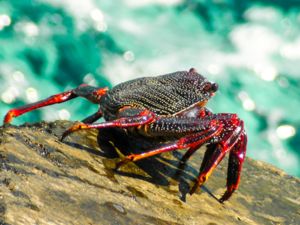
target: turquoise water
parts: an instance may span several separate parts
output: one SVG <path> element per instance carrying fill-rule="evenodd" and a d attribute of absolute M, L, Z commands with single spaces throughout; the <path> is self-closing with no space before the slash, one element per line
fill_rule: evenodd
<path fill-rule="evenodd" d="M 217 95 L 209 102 L 209 107 L 215 112 L 236 112 L 245 121 L 249 139 L 248 156 L 269 162 L 283 169 L 290 174 L 300 176 L 300 120 L 299 116 L 300 100 L 300 2 L 296 0 L 278 1 L 263 0 L 249 1 L 219 0 L 136 0 L 111 1 L 89 0 L 76 1 L 68 0 L 35 0 L 0 1 L 0 114 L 2 118 L 7 110 L 77 86 L 83 82 L 99 86 L 112 86 L 120 82 L 137 77 L 162 74 L 194 67 L 201 73 L 210 79 L 219 83 L 220 89 Z M 80 120 L 96 110 L 97 106 L 78 99 L 70 102 L 30 113 L 16 119 L 13 124 L 19 124 L 30 121 L 63 119 Z"/>

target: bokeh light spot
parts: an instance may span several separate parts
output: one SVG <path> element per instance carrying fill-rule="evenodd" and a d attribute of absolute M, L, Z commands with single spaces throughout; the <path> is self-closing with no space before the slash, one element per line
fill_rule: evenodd
<path fill-rule="evenodd" d="M 34 102 L 38 100 L 38 93 L 36 89 L 32 87 L 30 87 L 26 89 L 26 92 L 25 90 L 27 100 L 31 103 Z"/>
<path fill-rule="evenodd" d="M 291 125 L 285 124 L 287 125 L 281 125 L 277 127 L 276 132 L 279 138 L 282 139 L 286 139 L 291 137 L 295 135 L 296 133 L 296 129 Z"/>
<path fill-rule="evenodd" d="M 11 19 L 8 15 L 4 14 L 0 15 L 0 30 L 1 30 L 5 27 L 10 25 L 11 23 Z"/>
<path fill-rule="evenodd" d="M 126 51 L 123 55 L 124 59 L 129 62 L 134 61 L 135 57 L 133 52 L 131 51 Z"/>
<path fill-rule="evenodd" d="M 58 113 L 59 117 L 59 119 L 66 120 L 68 120 L 69 119 L 71 115 L 69 111 L 65 109 L 61 109 Z"/>

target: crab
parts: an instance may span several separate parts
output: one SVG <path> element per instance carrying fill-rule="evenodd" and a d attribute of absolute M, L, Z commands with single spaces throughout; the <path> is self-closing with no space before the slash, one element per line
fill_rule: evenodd
<path fill-rule="evenodd" d="M 161 76 L 139 78 L 122 83 L 109 90 L 107 87 L 99 88 L 83 84 L 74 89 L 51 96 L 43 100 L 8 111 L 4 119 L 4 123 L 10 123 L 13 118 L 38 108 L 67 101 L 77 97 L 83 97 L 94 103 L 99 104 L 98 111 L 72 126 L 62 134 L 62 140 L 75 131 L 87 129 L 102 129 L 114 127 L 123 129 L 127 132 L 145 137 L 164 140 L 162 145 L 141 154 L 130 154 L 117 163 L 117 168 L 128 162 L 133 162 L 165 152 L 176 150 L 187 150 L 181 159 L 184 164 L 201 146 L 206 145 L 206 151 L 200 168 L 198 177 L 190 190 L 191 195 L 200 187 L 201 187 L 224 157 L 228 151 L 229 155 L 226 190 L 219 201 L 223 202 L 231 197 L 233 192 L 238 188 L 242 166 L 246 155 L 247 137 L 244 127 L 244 123 L 236 114 L 226 113 L 219 113 L 215 114 L 205 107 L 209 99 L 214 96 L 218 88 L 217 84 L 209 81 L 192 67 L 189 71 L 179 71 Z M 105 118 L 105 122 L 95 123 L 101 117 Z"/>

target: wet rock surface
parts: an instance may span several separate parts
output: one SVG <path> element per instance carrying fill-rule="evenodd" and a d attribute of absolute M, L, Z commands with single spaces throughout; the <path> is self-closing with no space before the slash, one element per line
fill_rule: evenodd
<path fill-rule="evenodd" d="M 99 133 L 95 130 L 72 133 L 63 143 L 59 140 L 62 132 L 73 123 L 64 121 L 57 121 L 52 123 L 45 123 L 29 124 L 17 127 L 11 125 L 0 128 L 0 224 L 169 224 L 202 224 L 206 225 L 229 224 L 299 224 L 300 218 L 300 180 L 290 176 L 270 165 L 247 158 L 244 164 L 242 178 L 239 190 L 225 204 L 220 204 L 217 200 L 225 190 L 227 163 L 226 157 L 201 190 L 191 196 L 187 193 L 197 175 L 204 151 L 199 150 L 195 154 L 182 169 L 178 169 L 179 162 L 182 152 L 168 153 L 123 166 L 117 172 L 114 168 L 122 155 L 139 152 L 152 147 L 155 143 L 128 137 L 120 130 L 108 129 Z"/>

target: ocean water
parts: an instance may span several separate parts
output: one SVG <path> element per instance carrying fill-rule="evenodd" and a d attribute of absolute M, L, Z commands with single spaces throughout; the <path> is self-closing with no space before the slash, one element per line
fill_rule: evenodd
<path fill-rule="evenodd" d="M 163 74 L 180 70 L 187 70 L 192 67 L 209 79 L 218 83 L 220 87 L 217 95 L 207 105 L 214 113 L 223 112 L 238 113 L 245 123 L 249 139 L 247 156 L 271 163 L 291 174 L 300 177 L 300 100 L 300 1 L 294 0 L 247 0 L 243 1 L 229 0 L 123 0 L 115 1 L 93 0 L 13 0 L 5 1 L 1 0 L 0 5 L 0 117 L 2 118 L 9 109 L 44 98 L 56 93 L 73 88 L 83 83 L 99 86 L 112 86 L 123 81 L 138 77 Z M 96 111 L 98 107 L 79 98 L 66 103 L 52 106 L 26 114 L 14 120 L 13 124 L 60 119 L 79 120 Z"/>

